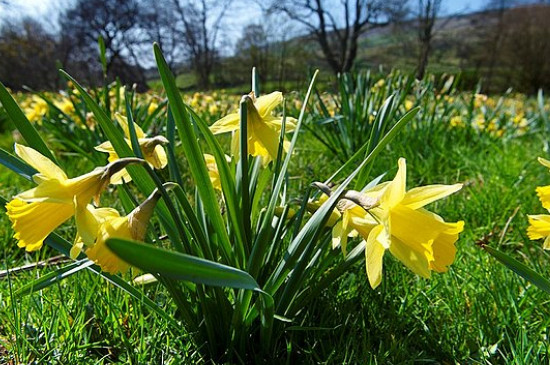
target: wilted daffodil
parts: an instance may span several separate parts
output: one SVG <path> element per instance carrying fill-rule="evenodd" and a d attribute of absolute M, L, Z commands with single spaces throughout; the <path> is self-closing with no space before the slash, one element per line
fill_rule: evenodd
<path fill-rule="evenodd" d="M 144 159 L 149 163 L 151 167 L 158 169 L 164 168 L 168 162 L 165 150 L 162 145 L 167 144 L 168 140 L 164 136 L 147 137 L 141 128 L 134 122 L 134 127 Z M 120 159 L 110 141 L 107 141 L 94 148 L 98 151 L 110 154 L 107 161 L 112 162 Z M 131 146 L 130 133 L 127 118 L 117 113 L 115 117 L 122 128 L 124 133 L 126 142 Z M 112 176 L 111 183 L 114 184 L 118 184 L 131 181 L 131 177 L 125 169 Z"/>
<path fill-rule="evenodd" d="M 12 224 L 19 247 L 23 247 L 28 251 L 33 251 L 41 248 L 44 240 L 51 232 L 75 214 L 75 203 L 86 205 L 93 198 L 98 199 L 100 194 L 109 183 L 111 176 L 121 170 L 130 163 L 142 161 L 134 158 L 123 159 L 92 171 L 79 177 L 70 178 L 56 165 L 50 160 L 35 150 L 31 148 L 16 144 L 15 151 L 18 156 L 39 172 L 32 177 L 38 186 L 15 196 L 6 206 L 7 214 Z"/>
<path fill-rule="evenodd" d="M 406 191 L 406 164 L 404 159 L 400 159 L 398 172 L 393 181 L 381 184 L 362 193 L 353 191 L 345 192 L 343 203 L 338 208 L 342 218 L 340 227 L 336 226 L 333 230 L 333 237 L 340 233 L 340 245 L 354 229 L 365 239 L 366 268 L 370 286 L 375 288 L 380 284 L 382 277 L 383 255 L 388 248 L 392 254 L 414 272 L 423 277 L 430 278 L 430 271 L 445 272 L 454 259 L 456 251 L 454 244 L 458 238 L 458 234 L 463 230 L 464 222 L 447 223 L 439 216 L 424 209 L 425 205 L 445 197 L 461 189 L 462 184 L 448 185 L 432 185 L 416 188 Z"/>
<path fill-rule="evenodd" d="M 82 216 L 81 221 L 86 223 L 78 227 L 78 234 L 70 254 L 74 260 L 83 251 L 87 256 L 104 270 L 110 273 L 125 272 L 130 266 L 108 249 L 105 243 L 109 238 L 120 238 L 141 241 L 144 239 L 149 221 L 154 211 L 155 206 L 161 196 L 157 189 L 145 201 L 126 216 L 121 216 L 116 210 L 109 208 L 95 208 L 90 205 L 77 207 L 77 217 Z"/>
<path fill-rule="evenodd" d="M 245 97 L 247 101 L 247 115 L 248 153 L 253 156 L 261 156 L 265 165 L 277 157 L 282 121 L 282 117 L 277 117 L 272 115 L 273 109 L 283 101 L 283 97 L 281 92 L 274 92 L 270 94 L 256 98 L 253 93 Z M 230 132 L 234 132 L 232 138 L 232 152 L 234 156 L 238 156 L 239 152 L 240 128 L 240 118 L 239 113 L 232 113 L 214 123 L 210 128 L 213 134 L 220 134 Z M 290 117 L 286 117 L 285 132 L 294 131 L 296 119 Z M 289 146 L 288 142 L 284 142 L 284 150 L 287 151 Z"/>

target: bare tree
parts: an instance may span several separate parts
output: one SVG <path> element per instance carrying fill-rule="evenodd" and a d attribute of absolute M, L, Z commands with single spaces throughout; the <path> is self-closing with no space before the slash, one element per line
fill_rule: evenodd
<path fill-rule="evenodd" d="M 418 63 L 416 74 L 416 79 L 422 79 L 424 76 L 426 68 L 428 64 L 433 36 L 434 25 L 440 11 L 442 0 L 418 0 L 418 37 L 420 48 Z"/>
<path fill-rule="evenodd" d="M 206 89 L 210 84 L 210 76 L 218 56 L 217 44 L 219 32 L 222 28 L 223 23 L 222 21 L 231 3 L 231 0 L 217 1 L 213 0 L 209 1 L 205 0 L 196 1 L 186 0 L 173 0 L 179 24 L 179 34 L 182 40 L 185 44 L 191 57 L 191 64 L 196 75 L 199 86 Z"/>
<path fill-rule="evenodd" d="M 181 63 L 186 53 L 185 46 L 181 41 L 181 37 L 178 34 L 178 16 L 173 1 L 169 0 L 142 0 L 139 20 L 140 24 L 140 28 L 147 37 L 143 37 L 143 42 L 146 47 L 146 52 L 150 55 L 150 47 L 151 43 L 156 42 L 160 47 L 170 69 L 175 73 L 177 64 Z"/>
<path fill-rule="evenodd" d="M 100 36 L 104 39 L 106 53 L 108 74 L 120 76 L 123 81 L 146 83 L 139 62 L 135 49 L 139 42 L 138 19 L 140 15 L 137 0 L 78 0 L 73 7 L 69 9 L 62 15 L 60 20 L 62 40 L 69 51 L 69 63 L 78 64 L 81 70 L 87 62 L 91 65 L 97 65 L 97 41 Z"/>
<path fill-rule="evenodd" d="M 406 1 L 358 0 L 353 1 L 349 0 L 331 1 L 315 0 L 286 1 L 274 1 L 269 10 L 279 11 L 285 14 L 292 20 L 301 24 L 314 36 L 322 51 L 326 61 L 334 73 L 346 72 L 351 69 L 357 56 L 358 50 L 359 37 L 369 29 L 378 26 L 388 24 L 389 20 L 397 13 L 393 10 L 397 10 Z"/>
<path fill-rule="evenodd" d="M 52 89 L 57 86 L 56 60 L 59 50 L 59 45 L 55 34 L 49 33 L 39 21 L 29 18 L 25 18 L 17 22 L 5 22 L 0 30 L 0 73 L 0 80 L 10 88 L 19 89 L 23 86 L 27 86 L 37 90 Z"/>

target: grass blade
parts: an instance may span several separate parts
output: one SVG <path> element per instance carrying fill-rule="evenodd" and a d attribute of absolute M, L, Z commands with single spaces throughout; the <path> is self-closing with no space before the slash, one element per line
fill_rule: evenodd
<path fill-rule="evenodd" d="M 482 248 L 496 259 L 518 275 L 530 282 L 536 286 L 540 289 L 550 294 L 550 281 L 529 267 L 506 254 L 496 249 L 486 245 L 482 246 Z"/>

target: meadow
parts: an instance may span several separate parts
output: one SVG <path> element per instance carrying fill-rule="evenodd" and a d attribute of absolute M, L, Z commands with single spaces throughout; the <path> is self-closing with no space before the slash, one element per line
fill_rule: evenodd
<path fill-rule="evenodd" d="M 115 82 L 99 89 L 82 89 L 73 80 L 59 93 L 12 93 L 25 117 L 13 122 L 14 112 L 0 109 L 2 164 L 0 168 L 0 196 L 7 201 L 36 184 L 23 177 L 26 168 L 8 158 L 14 156 L 14 143 L 32 146 L 27 127 L 32 124 L 68 176 L 75 177 L 107 163 L 107 155 L 93 148 L 107 140 L 140 156 L 139 132 L 133 126 L 132 120 L 149 136 L 165 136 L 168 165 L 155 172 L 128 168 L 133 182 L 106 187 L 101 204 L 129 213 L 146 195 L 140 186 L 150 174 L 157 189 L 168 180 L 180 185 L 169 193 L 175 203 L 158 208 L 144 242 L 154 242 L 163 252 L 136 246 L 151 262 L 121 251 L 116 253 L 143 271 L 123 269 L 122 273 L 102 277 L 83 253 L 75 262 L 66 256 L 77 230 L 72 220 L 60 226 L 40 250 L 28 252 L 18 246 L 7 214 L 1 214 L 0 357 L 1 363 L 246 363 L 267 361 L 274 363 L 351 364 L 422 363 L 528 364 L 548 362 L 549 294 L 513 272 L 480 247 L 490 245 L 547 277 L 549 257 L 540 240 L 529 240 L 527 215 L 545 213 L 534 189 L 550 181 L 549 170 L 537 162 L 537 157 L 548 157 L 548 117 L 550 103 L 542 93 L 535 97 L 511 92 L 492 96 L 457 90 L 458 76 L 428 77 L 421 81 L 396 71 L 381 79 L 366 73 L 343 76 L 334 89 L 325 85 L 314 88 L 307 103 L 306 89 L 287 93 L 274 114 L 296 117 L 297 133 L 289 132 L 289 153 L 284 155 L 283 128 L 277 156 L 265 165 L 260 156 L 248 157 L 242 137 L 228 169 L 236 175 L 228 187 L 216 155 L 217 169 L 207 165 L 216 202 L 210 201 L 198 181 L 200 164 L 189 156 L 204 150 L 216 154 L 216 145 L 202 125 L 211 125 L 224 116 L 253 106 L 229 91 L 179 93 L 159 61 L 164 88 L 139 95 Z M 393 180 L 401 157 L 406 159 L 408 188 L 433 184 L 463 184 L 462 189 L 428 207 L 449 222 L 465 221 L 456 245 L 456 257 L 447 272 L 434 272 L 429 280 L 418 276 L 389 253 L 385 255 L 383 276 L 380 285 L 369 285 L 360 237 L 349 237 L 347 256 L 330 244 L 332 227 L 327 221 L 337 202 L 334 198 L 316 211 L 305 204 L 319 198 L 312 182 L 329 180 L 335 172 L 333 190 L 357 171 L 353 182 L 359 191 L 367 183 Z M 197 278 L 183 269 L 146 266 L 193 254 L 250 272 L 253 283 L 245 276 L 221 266 L 212 267 L 211 277 Z M 236 257 L 227 254 L 212 211 L 218 206 Z M 117 114 L 125 116 L 128 144 L 118 142 Z M 162 208 L 182 217 L 183 227 L 164 222 Z M 175 250 L 173 236 L 184 237 L 181 257 L 162 254 Z M 247 235 L 264 237 L 270 246 L 246 246 Z M 270 292 L 271 271 L 277 272 L 283 262 L 284 274 Z M 227 134 L 218 139 L 222 151 L 236 150 Z M 262 90 L 253 75 L 255 98 L 276 90 Z M 255 285 L 262 287 L 275 301 L 274 310 Z M 197 151 L 181 131 L 197 137 Z M 201 246 L 196 236 L 206 239 L 216 250 Z M 310 237 L 308 243 L 293 250 L 300 237 Z M 266 250 L 260 262 L 253 259 L 255 250 Z M 251 261 L 239 255 L 240 240 Z M 237 308 L 247 308 L 241 322 Z M 124 282 L 138 289 L 130 294 Z M 188 261 L 199 271 L 201 262 Z M 296 265 L 291 271 L 284 264 L 290 262 Z M 246 227 L 239 237 L 239 225 Z"/>

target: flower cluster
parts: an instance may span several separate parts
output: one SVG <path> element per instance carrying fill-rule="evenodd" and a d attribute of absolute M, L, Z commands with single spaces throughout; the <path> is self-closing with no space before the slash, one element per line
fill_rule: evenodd
<path fill-rule="evenodd" d="M 51 232 L 74 216 L 78 233 L 70 256 L 75 258 L 82 252 L 108 272 L 124 271 L 129 266 L 109 251 L 105 244 L 106 239 L 113 237 L 143 240 L 147 225 L 159 196 L 155 193 L 127 216 L 121 216 L 116 210 L 109 208 L 98 208 L 100 195 L 110 183 L 118 184 L 124 181 L 128 182 L 132 179 L 124 167 L 132 163 L 148 163 L 153 167 L 161 169 L 166 165 L 166 153 L 161 145 L 168 142 L 162 136 L 148 138 L 136 124 L 136 131 L 145 161 L 134 158 L 119 158 L 109 142 L 102 143 L 97 149 L 109 153 L 109 164 L 95 169 L 89 173 L 70 179 L 62 169 L 49 159 L 32 148 L 16 144 L 15 151 L 18 156 L 38 172 L 33 176 L 36 187 L 15 196 L 6 206 L 7 214 L 12 224 L 19 247 L 24 248 L 28 251 L 35 251 L 41 248 L 45 239 Z M 127 138 L 129 138 L 128 123 L 124 117 L 118 116 L 118 120 L 122 127 Z M 88 204 L 93 198 L 95 205 Z"/>

